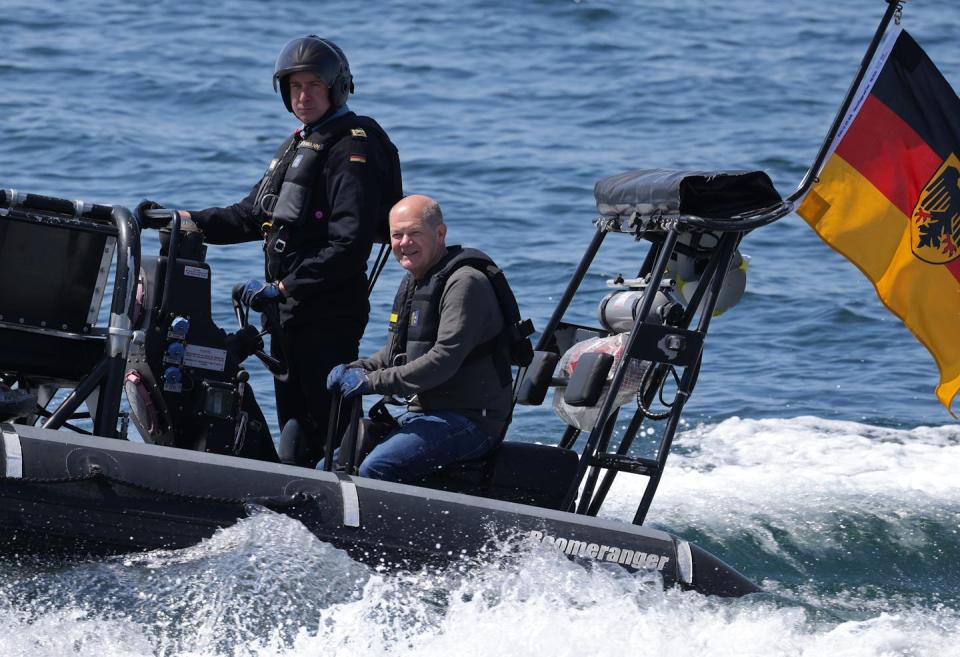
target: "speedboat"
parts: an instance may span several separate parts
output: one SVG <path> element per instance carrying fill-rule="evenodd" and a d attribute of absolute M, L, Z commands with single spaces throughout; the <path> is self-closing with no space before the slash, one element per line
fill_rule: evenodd
<path fill-rule="evenodd" d="M 247 324 L 231 335 L 212 321 L 211 270 L 200 234 L 184 229 L 173 212 L 157 255 L 141 257 L 139 224 L 128 208 L 78 202 L 9 190 L 0 192 L 0 277 L 6 281 L 31 279 L 31 286 L 4 285 L 0 300 L 0 450 L 0 531 L 5 551 L 73 558 L 194 545 L 262 506 L 298 519 L 314 534 L 361 561 L 383 567 L 410 568 L 475 556 L 506 540 L 538 543 L 576 559 L 656 574 L 666 586 L 734 597 L 759 590 L 748 578 L 695 544 L 643 524 L 666 464 L 684 405 L 694 390 L 711 319 L 737 302 L 745 284 L 745 264 L 736 247 L 746 232 L 790 211 L 763 172 L 672 172 L 653 169 L 600 180 L 595 189 L 599 212 L 593 237 L 539 339 L 529 364 L 516 370 L 514 403 L 541 406 L 550 396 L 562 426 L 555 440 L 511 435 L 487 458 L 449 466 L 412 486 L 357 477 L 354 458 L 373 426 L 358 403 L 344 408 L 351 420 L 345 437 L 328 435 L 327 471 L 296 466 L 289 456 L 294 448 L 281 435 L 278 455 L 242 362 L 253 351 L 280 377 L 286 367 L 263 353 L 257 330 Z M 565 323 L 564 317 L 605 237 L 613 235 L 650 248 L 632 265 L 637 276 L 612 280 L 599 308 L 600 327 Z M 597 518 L 615 476 L 622 471 L 648 477 L 632 523 Z M 651 459 L 632 448 L 636 437 L 656 425 L 659 437 Z M 96 325 L 111 280 L 109 321 Z M 347 457 L 334 469 L 331 450 L 339 444 Z M 234 294 L 239 319 L 247 317 Z"/>

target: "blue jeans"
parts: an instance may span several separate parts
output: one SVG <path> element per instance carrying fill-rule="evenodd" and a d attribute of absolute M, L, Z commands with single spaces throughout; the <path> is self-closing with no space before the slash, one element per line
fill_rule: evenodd
<path fill-rule="evenodd" d="M 436 411 L 428 414 L 408 411 L 397 417 L 400 427 L 389 434 L 373 449 L 360 465 L 359 476 L 408 483 L 413 482 L 451 463 L 479 458 L 491 450 L 498 443 L 498 439 L 483 432 L 472 422 L 459 414 L 448 411 Z"/>

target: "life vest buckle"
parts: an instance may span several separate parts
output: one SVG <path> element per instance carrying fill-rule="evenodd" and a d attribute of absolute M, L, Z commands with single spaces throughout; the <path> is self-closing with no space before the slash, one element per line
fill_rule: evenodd
<path fill-rule="evenodd" d="M 265 194 L 259 201 L 260 210 L 266 217 L 271 218 L 279 197 L 277 194 Z"/>

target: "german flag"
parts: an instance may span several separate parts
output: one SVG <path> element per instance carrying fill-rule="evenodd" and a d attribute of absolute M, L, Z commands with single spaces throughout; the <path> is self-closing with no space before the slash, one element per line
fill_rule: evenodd
<path fill-rule="evenodd" d="M 949 411 L 960 386 L 960 176 L 960 100 L 923 50 L 906 32 L 897 28 L 888 33 L 864 79 L 834 141 L 835 146 L 816 182 L 796 210 L 826 242 L 851 261 L 872 281 L 882 302 L 897 315 L 932 354 L 941 372 L 936 394 Z"/>

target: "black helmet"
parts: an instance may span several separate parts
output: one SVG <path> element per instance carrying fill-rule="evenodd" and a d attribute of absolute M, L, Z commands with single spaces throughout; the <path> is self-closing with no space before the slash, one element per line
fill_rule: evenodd
<path fill-rule="evenodd" d="M 314 35 L 310 35 L 290 40 L 284 47 L 276 60 L 273 84 L 275 90 L 279 89 L 286 108 L 292 112 L 289 88 L 287 77 L 295 72 L 308 71 L 317 75 L 330 90 L 330 100 L 332 108 L 338 108 L 344 104 L 349 93 L 355 90 L 347 59 L 342 50 L 331 41 Z"/>

